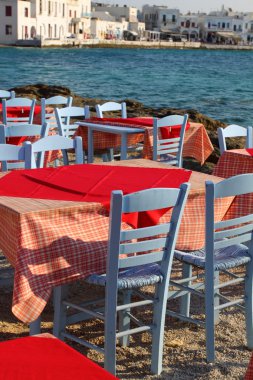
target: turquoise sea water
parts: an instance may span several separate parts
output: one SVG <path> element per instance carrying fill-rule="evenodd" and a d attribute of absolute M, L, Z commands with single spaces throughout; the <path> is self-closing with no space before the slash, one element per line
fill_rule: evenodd
<path fill-rule="evenodd" d="M 0 48 L 0 89 L 7 89 L 20 85 L 38 83 L 55 84 L 69 87 L 71 90 L 84 97 L 120 100 L 128 98 L 137 100 L 148 106 L 162 107 L 193 108 L 213 118 L 229 123 L 239 123 L 246 126 L 253 124 L 253 51 L 228 51 L 133 49 L 92 49 L 88 48 L 80 49 L 44 49 L 22 48 Z"/>

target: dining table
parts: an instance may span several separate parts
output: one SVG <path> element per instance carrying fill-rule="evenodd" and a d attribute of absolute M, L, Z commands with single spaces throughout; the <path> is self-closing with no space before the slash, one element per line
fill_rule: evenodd
<path fill-rule="evenodd" d="M 121 159 L 127 159 L 127 147 L 132 146 L 138 143 L 143 142 L 142 158 L 152 159 L 153 155 L 153 118 L 148 117 L 128 118 L 100 118 L 95 117 L 76 123 L 80 126 L 75 133 L 83 138 L 83 149 L 88 151 L 88 163 L 93 162 L 94 151 L 97 151 L 112 148 L 121 147 Z M 186 127 L 183 149 L 183 157 L 190 157 L 195 159 L 203 165 L 214 149 L 204 125 L 200 123 L 189 122 Z M 179 126 L 169 127 L 171 138 L 179 136 Z"/>
<path fill-rule="evenodd" d="M 51 380 L 68 379 L 72 378 L 78 380 L 78 379 L 99 380 L 117 380 L 116 377 L 89 359 L 85 356 L 54 336 L 48 333 L 44 333 L 33 336 L 7 340 L 0 343 L 0 353 L 1 361 L 0 380 Z"/>
<path fill-rule="evenodd" d="M 223 177 L 224 178 L 228 178 L 235 175 L 249 173 L 253 173 L 253 151 L 252 147 L 247 149 L 237 149 L 225 150 L 220 157 L 217 164 L 214 168 L 213 173 L 214 175 Z"/>
<path fill-rule="evenodd" d="M 72 165 L 54 168 L 23 170 L 7 173 L 0 173 L 0 248 L 15 270 L 12 305 L 12 313 L 23 322 L 30 323 L 37 320 L 45 307 L 55 286 L 66 284 L 82 279 L 93 273 L 101 273 L 105 272 L 108 239 L 110 198 L 111 191 L 121 189 L 124 193 L 133 192 L 152 187 L 179 187 L 182 182 L 189 182 L 191 187 L 182 220 L 177 241 L 177 248 L 183 250 L 195 250 L 203 247 L 205 238 L 205 180 L 220 182 L 221 178 L 203 173 L 176 168 L 155 161 L 143 159 L 135 159 L 123 161 L 95 164 Z M 125 228 L 151 225 L 170 220 L 171 210 L 163 210 L 161 214 L 139 215 L 125 215 L 123 221 Z M 217 221 L 223 219 L 233 202 L 233 197 L 217 200 L 215 215 Z"/>
<path fill-rule="evenodd" d="M 237 149 L 225 150 L 220 157 L 217 164 L 214 168 L 213 175 L 222 177 L 227 178 L 238 175 L 242 174 L 253 173 L 253 151 L 252 147 L 247 149 Z M 234 202 L 229 211 L 227 215 L 227 219 L 231 217 L 235 214 L 245 215 L 253 212 L 253 194 L 246 194 L 238 196 L 236 202 Z"/>

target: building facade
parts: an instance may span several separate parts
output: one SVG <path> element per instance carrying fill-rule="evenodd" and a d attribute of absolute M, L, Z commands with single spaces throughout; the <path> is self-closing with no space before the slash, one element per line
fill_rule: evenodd
<path fill-rule="evenodd" d="M 90 0 L 58 0 L 54 1 L 50 0 L 0 0 L 0 44 L 14 44 L 19 40 L 48 39 L 62 40 L 73 35 L 78 38 L 85 38 L 86 34 L 90 34 L 90 16 L 91 12 L 90 5 Z"/>

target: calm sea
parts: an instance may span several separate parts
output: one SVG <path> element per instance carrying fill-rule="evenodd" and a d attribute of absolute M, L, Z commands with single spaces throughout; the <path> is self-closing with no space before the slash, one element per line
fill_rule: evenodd
<path fill-rule="evenodd" d="M 148 106 L 159 107 L 193 108 L 213 118 L 229 123 L 239 123 L 246 126 L 253 124 L 253 51 L 227 51 L 134 49 L 101 49 L 97 48 L 67 49 L 0 48 L 0 89 L 6 89 L 20 85 L 38 83 L 53 84 L 66 86 L 76 93 L 84 97 L 120 100 L 128 98 L 137 100 Z"/>

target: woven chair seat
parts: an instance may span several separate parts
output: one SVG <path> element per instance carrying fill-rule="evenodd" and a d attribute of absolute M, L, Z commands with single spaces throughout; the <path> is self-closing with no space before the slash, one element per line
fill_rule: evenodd
<path fill-rule="evenodd" d="M 215 250 L 214 255 L 214 270 L 217 271 L 221 270 L 225 270 L 239 266 L 248 263 L 251 259 L 248 252 L 248 247 L 242 244 L 238 244 L 227 247 Z M 205 268 L 205 248 L 199 250 L 193 251 L 183 251 L 175 250 L 174 257 L 179 260 L 199 267 L 201 268 Z"/>
<path fill-rule="evenodd" d="M 137 288 L 149 285 L 153 285 L 162 282 L 163 277 L 160 271 L 160 266 L 157 264 L 148 264 L 140 266 L 133 268 L 127 269 L 119 272 L 118 281 L 118 289 L 128 289 Z M 106 284 L 106 274 L 93 274 L 85 280 L 90 284 L 105 286 Z"/>

